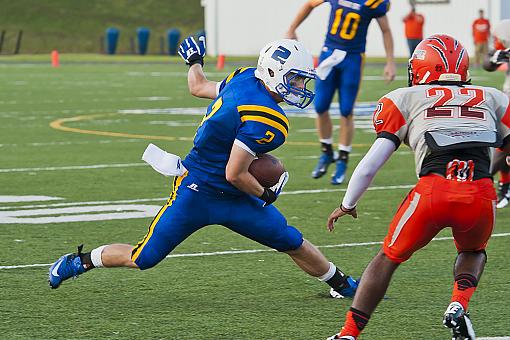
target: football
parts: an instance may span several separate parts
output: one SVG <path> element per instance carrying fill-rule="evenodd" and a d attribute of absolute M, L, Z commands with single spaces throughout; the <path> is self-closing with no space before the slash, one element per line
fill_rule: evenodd
<path fill-rule="evenodd" d="M 285 171 L 283 163 L 277 158 L 269 154 L 261 154 L 251 163 L 249 167 L 249 171 L 257 180 L 263 187 L 270 187 L 278 183 L 280 177 Z"/>

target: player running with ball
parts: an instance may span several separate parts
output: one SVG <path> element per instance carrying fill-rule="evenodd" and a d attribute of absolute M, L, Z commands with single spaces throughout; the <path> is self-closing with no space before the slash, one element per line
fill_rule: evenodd
<path fill-rule="evenodd" d="M 299 230 L 287 224 L 287 220 L 272 204 L 277 198 L 288 178 L 288 174 L 284 173 L 277 184 L 270 188 L 263 187 L 247 169 L 256 156 L 276 149 L 284 143 L 288 133 L 289 123 L 285 113 L 277 104 L 283 102 L 302 108 L 311 103 L 315 94 L 306 88 L 307 83 L 315 79 L 312 57 L 300 42 L 288 39 L 272 42 L 261 50 L 257 68 L 239 68 L 220 83 L 207 80 L 203 72 L 204 43 L 189 37 L 180 46 L 179 53 L 189 66 L 188 81 L 190 92 L 195 96 L 214 99 L 196 132 L 193 148 L 182 162 L 186 170 L 174 179 L 173 191 L 168 201 L 154 218 L 145 237 L 135 246 L 127 244 L 110 244 L 93 249 L 90 253 L 82 253 L 80 247 L 77 253 L 64 255 L 54 263 L 49 272 L 49 283 L 52 288 L 58 288 L 63 281 L 97 267 L 123 267 L 148 269 L 159 263 L 178 245 L 193 233 L 207 225 L 218 224 L 262 244 L 288 254 L 303 271 L 325 282 L 331 287 L 330 294 L 335 297 L 353 296 L 358 283 L 340 271 L 335 265 L 328 261 L 320 251 L 303 237 Z"/>

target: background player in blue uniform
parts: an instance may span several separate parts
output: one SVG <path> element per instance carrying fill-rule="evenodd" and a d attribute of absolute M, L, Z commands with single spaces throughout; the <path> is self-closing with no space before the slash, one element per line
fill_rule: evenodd
<path fill-rule="evenodd" d="M 219 83 L 207 80 L 202 70 L 205 45 L 189 36 L 180 46 L 180 54 L 189 66 L 188 83 L 192 95 L 213 99 L 197 131 L 192 149 L 182 163 L 187 170 L 174 179 L 173 191 L 168 201 L 154 218 L 145 237 L 134 247 L 128 244 L 115 244 L 102 246 L 94 249 L 89 253 L 82 253 L 80 246 L 78 253 L 64 255 L 51 266 L 49 273 L 49 283 L 52 288 L 58 288 L 63 281 L 96 267 L 126 267 L 144 269 L 151 268 L 161 261 L 178 245 L 194 232 L 207 225 L 219 224 L 262 244 L 288 254 L 302 270 L 331 286 L 330 293 L 333 297 L 353 296 L 358 283 L 343 273 L 327 260 L 317 248 L 305 239 L 296 228 L 288 225 L 286 219 L 272 204 L 276 199 L 288 177 L 285 172 L 274 187 L 264 189 L 248 171 L 248 167 L 258 154 L 272 151 L 284 143 L 288 133 L 289 122 L 283 110 L 277 105 L 280 101 L 303 108 L 313 100 L 314 93 L 306 88 L 306 83 L 315 78 L 312 57 L 299 42 L 285 39 L 269 44 L 262 49 L 257 68 L 240 68 Z"/>
<path fill-rule="evenodd" d="M 326 174 L 328 166 L 336 160 L 336 170 L 331 179 L 331 184 L 341 184 L 344 180 L 349 154 L 352 150 L 352 143 L 354 132 L 353 109 L 361 81 L 367 32 L 371 19 L 376 19 L 382 32 L 387 62 L 384 69 L 384 76 L 387 81 L 393 80 L 395 76 L 395 66 L 393 52 L 393 40 L 386 13 L 389 9 L 389 0 L 310 0 L 302 6 L 287 32 L 286 37 L 292 39 L 297 39 L 296 30 L 314 8 L 326 2 L 331 5 L 331 9 L 327 34 L 319 59 L 320 63 L 317 72 L 315 107 L 317 114 L 316 124 L 321 145 L 322 154 L 316 167 L 312 173 L 312 178 L 319 178 Z M 339 156 L 335 159 L 332 146 L 333 142 L 332 133 L 333 127 L 329 113 L 330 104 L 336 91 L 338 89 L 340 110 Z"/>

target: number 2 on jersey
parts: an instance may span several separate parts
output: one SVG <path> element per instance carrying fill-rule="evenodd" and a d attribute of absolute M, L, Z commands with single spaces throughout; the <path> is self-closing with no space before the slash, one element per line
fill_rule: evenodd
<path fill-rule="evenodd" d="M 361 17 L 358 13 L 354 12 L 348 12 L 342 19 L 342 16 L 344 9 L 341 8 L 336 10 L 335 14 L 335 18 L 330 31 L 330 34 L 334 35 L 338 33 L 338 29 L 341 25 L 340 35 L 341 38 L 348 40 L 352 40 L 355 36 L 358 28 Z"/>
<path fill-rule="evenodd" d="M 212 106 L 211 111 L 209 114 L 205 115 L 201 122 L 199 126 L 200 127 L 209 119 L 219 110 L 223 103 L 222 101 L 222 97 L 219 97 L 216 101 Z"/>

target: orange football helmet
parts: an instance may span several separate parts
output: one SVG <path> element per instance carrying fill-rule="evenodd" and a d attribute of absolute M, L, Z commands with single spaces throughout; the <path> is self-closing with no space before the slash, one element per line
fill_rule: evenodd
<path fill-rule="evenodd" d="M 410 86 L 422 84 L 427 84 L 436 81 L 469 83 L 469 58 L 467 52 L 459 41 L 452 37 L 447 35 L 433 35 L 421 41 L 414 51 L 412 56 L 409 60 L 408 67 L 408 82 Z"/>

